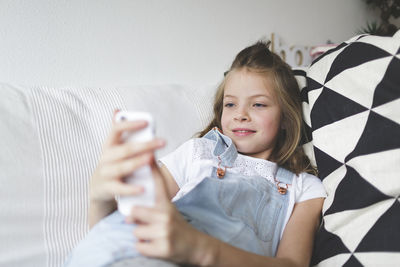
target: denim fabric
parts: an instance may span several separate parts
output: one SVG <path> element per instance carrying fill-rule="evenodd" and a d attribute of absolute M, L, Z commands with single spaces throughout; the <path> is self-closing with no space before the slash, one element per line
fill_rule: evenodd
<path fill-rule="evenodd" d="M 251 177 L 229 172 L 229 167 L 222 178 L 217 178 L 217 167 L 210 167 L 209 176 L 204 178 L 195 188 L 174 203 L 186 220 L 199 230 L 241 249 L 265 256 L 275 256 L 280 239 L 280 235 L 283 227 L 289 201 L 289 194 L 280 194 L 277 189 L 277 185 L 260 176 Z M 134 249 L 135 238 L 132 233 L 136 225 L 124 223 L 123 215 L 116 211 L 94 226 L 87 236 L 76 248 L 71 255 L 66 265 L 70 267 L 79 266 L 104 266 L 123 259 L 135 257 L 139 255 Z M 213 129 L 203 137 L 216 141 L 213 154 L 218 160 L 221 168 L 232 166 L 237 156 L 237 151 L 231 139 L 220 133 L 217 129 Z M 277 179 L 282 183 L 291 184 L 294 174 L 282 168 L 278 168 Z"/>
<path fill-rule="evenodd" d="M 216 168 L 213 168 L 213 174 L 209 177 L 204 178 L 192 191 L 176 201 L 175 204 L 178 209 L 192 225 L 201 231 L 239 248 L 258 254 L 268 256 L 275 256 L 288 205 L 289 194 L 282 195 L 278 193 L 276 185 L 271 183 L 264 178 L 260 177 L 248 177 L 244 179 L 238 175 L 227 172 L 224 178 L 220 179 L 215 176 Z"/>

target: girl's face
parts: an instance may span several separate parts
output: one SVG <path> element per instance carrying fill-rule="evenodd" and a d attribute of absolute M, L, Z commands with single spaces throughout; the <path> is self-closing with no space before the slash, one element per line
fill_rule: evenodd
<path fill-rule="evenodd" d="M 277 140 L 277 136 L 280 129 L 281 110 L 275 95 L 272 82 L 270 78 L 266 78 L 256 73 L 243 69 L 232 71 L 227 79 L 224 90 L 223 109 L 221 120 L 222 128 L 223 133 L 232 139 L 238 151 L 243 154 L 254 157 L 265 159 L 269 159 Z"/>

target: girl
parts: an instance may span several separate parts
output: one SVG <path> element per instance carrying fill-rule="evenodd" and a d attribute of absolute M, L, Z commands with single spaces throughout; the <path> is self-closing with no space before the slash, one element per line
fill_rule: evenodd
<path fill-rule="evenodd" d="M 312 249 L 314 234 L 318 226 L 325 192 L 319 179 L 309 173 L 315 173 L 299 144 L 302 126 L 301 105 L 298 86 L 289 66 L 268 49 L 270 43 L 259 42 L 240 51 L 218 89 L 214 104 L 214 118 L 207 128 L 200 133 L 200 137 L 189 140 L 172 153 L 161 159 L 160 169 L 154 161 L 154 151 L 165 144 L 160 138 L 143 144 L 121 144 L 120 137 L 124 131 L 133 131 L 146 127 L 144 122 L 125 122 L 114 124 L 110 135 L 104 146 L 102 157 L 91 181 L 89 223 L 93 228 L 84 241 L 79 244 L 69 261 L 69 266 L 101 266 L 126 258 L 132 258 L 141 255 L 173 262 L 205 266 L 309 266 Z M 151 164 L 156 186 L 156 205 L 152 207 L 134 207 L 129 217 L 125 218 L 116 211 L 115 195 L 133 195 L 141 193 L 142 188 L 122 183 L 123 178 L 145 164 Z"/>

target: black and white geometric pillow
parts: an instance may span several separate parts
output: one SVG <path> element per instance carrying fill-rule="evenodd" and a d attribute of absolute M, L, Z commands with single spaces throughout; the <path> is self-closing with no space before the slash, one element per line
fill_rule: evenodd
<path fill-rule="evenodd" d="M 323 266 L 400 266 L 400 89 L 400 31 L 393 37 L 383 37 L 364 35 L 355 37 L 324 54 L 313 63 L 307 72 L 307 85 L 302 94 L 306 94 L 310 111 L 310 120 L 315 158 L 319 173 L 328 194 L 323 207 L 323 221 L 317 234 L 313 256 L 312 265 Z"/>
<path fill-rule="evenodd" d="M 307 91 L 308 93 L 307 86 L 307 72 L 308 68 L 296 68 L 292 70 L 299 86 L 302 104 L 303 120 L 303 124 L 304 128 L 303 130 L 301 144 L 306 154 L 310 160 L 312 165 L 316 167 L 316 164 L 313 147 L 312 138 L 312 133 L 310 117 L 310 110 L 308 96 Z"/>

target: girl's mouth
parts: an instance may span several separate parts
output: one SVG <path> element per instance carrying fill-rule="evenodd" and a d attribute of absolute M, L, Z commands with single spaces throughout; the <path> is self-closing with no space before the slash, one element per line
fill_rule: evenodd
<path fill-rule="evenodd" d="M 233 129 L 232 131 L 234 135 L 239 137 L 243 136 L 247 136 L 255 133 L 256 131 L 249 129 L 239 128 L 235 128 L 237 129 Z"/>

